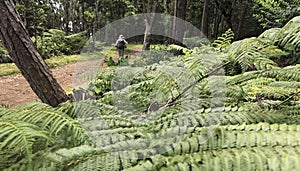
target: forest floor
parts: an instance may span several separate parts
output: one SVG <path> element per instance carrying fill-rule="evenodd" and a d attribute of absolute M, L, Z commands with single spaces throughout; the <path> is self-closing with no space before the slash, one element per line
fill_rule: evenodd
<path fill-rule="evenodd" d="M 11 108 L 15 108 L 29 102 L 39 101 L 39 99 L 31 89 L 29 84 L 21 74 L 15 74 L 13 75 L 0 77 L 0 109 L 2 105 L 3 106 Z M 77 63 L 73 64 L 70 64 L 60 67 L 51 70 L 54 76 L 65 91 L 73 87 L 73 75 L 74 75 Z M 88 61 L 80 62 L 80 66 L 89 66 L 84 70 L 79 70 L 81 71 L 76 70 L 76 74 L 84 73 L 86 71 L 94 68 L 95 69 L 102 67 L 107 67 L 104 62 L 104 58 L 93 60 Z M 142 53 L 140 48 L 134 48 L 131 54 L 124 54 L 126 55 L 130 55 L 130 61 L 132 61 L 138 56 Z M 113 57 L 114 61 L 118 57 Z"/>

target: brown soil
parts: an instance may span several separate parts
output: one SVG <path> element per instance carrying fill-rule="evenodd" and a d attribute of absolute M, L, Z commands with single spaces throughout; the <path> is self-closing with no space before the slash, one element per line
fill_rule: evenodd
<path fill-rule="evenodd" d="M 26 103 L 31 102 L 39 101 L 39 99 L 31 89 L 29 84 L 21 74 L 17 74 L 15 75 L 0 77 L 0 109 L 2 105 L 6 107 L 14 108 Z M 66 90 L 73 87 L 74 74 L 75 75 L 84 73 L 88 70 L 94 69 L 98 69 L 100 67 L 106 67 L 103 59 L 96 59 L 98 60 L 87 61 L 75 64 L 70 64 L 57 68 L 51 70 L 54 76 L 62 87 L 62 88 Z M 130 54 L 132 60 L 141 53 L 141 49 L 134 49 L 134 53 Z M 79 66 L 84 69 L 78 69 L 78 65 Z M 114 56 L 114 61 L 116 58 Z M 87 66 L 89 67 L 82 67 Z"/>

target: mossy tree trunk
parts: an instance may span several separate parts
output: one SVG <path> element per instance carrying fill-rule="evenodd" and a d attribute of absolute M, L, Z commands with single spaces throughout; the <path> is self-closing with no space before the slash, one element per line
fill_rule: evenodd
<path fill-rule="evenodd" d="M 0 0 L 0 37 L 5 46 L 14 62 L 30 85 L 32 89 L 43 102 L 48 104 L 54 107 L 59 105 L 59 104 L 68 100 L 68 97 L 57 81 L 53 76 L 50 70 L 38 52 L 30 38 L 23 24 L 22 24 L 20 16 L 16 10 L 12 0 Z"/>

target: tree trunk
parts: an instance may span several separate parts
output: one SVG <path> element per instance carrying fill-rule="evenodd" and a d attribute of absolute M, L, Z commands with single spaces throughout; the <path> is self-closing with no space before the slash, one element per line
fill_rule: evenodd
<path fill-rule="evenodd" d="M 144 36 L 143 46 L 142 50 L 144 51 L 145 50 L 150 50 L 151 40 L 151 36 L 150 38 L 151 32 L 151 31 L 155 15 L 155 13 L 147 13 L 146 15 L 145 13 L 145 18 L 146 28 Z"/>
<path fill-rule="evenodd" d="M 178 5 L 178 0 L 175 0 L 174 5 L 174 19 L 172 25 L 173 23 L 172 30 L 172 37 L 175 38 L 176 37 L 176 33 L 177 27 L 176 29 L 177 25 L 177 15 L 178 11 L 177 13 Z M 174 44 L 174 39 L 173 42 Z"/>
<path fill-rule="evenodd" d="M 24 26 L 21 22 L 20 17 L 16 10 L 12 0 L 0 0 L 0 37 L 17 67 L 18 67 L 22 74 L 29 83 L 32 89 L 43 102 L 48 104 L 54 107 L 58 106 L 59 104 L 68 100 L 68 96 L 66 95 L 64 91 L 58 83 L 34 46 Z"/>
<path fill-rule="evenodd" d="M 69 12 L 70 4 L 70 0 L 66 0 L 65 11 L 65 29 L 67 36 L 69 33 Z"/>
<path fill-rule="evenodd" d="M 165 11 L 168 15 L 170 12 L 170 0 L 164 0 L 164 3 Z"/>
<path fill-rule="evenodd" d="M 219 11 L 217 7 L 215 7 L 214 20 L 214 24 L 213 37 L 215 40 L 218 36 L 219 34 L 219 28 L 221 21 L 222 18 L 220 14 L 219 15 Z"/>
<path fill-rule="evenodd" d="M 85 13 L 84 15 L 85 11 L 85 6 L 84 1 L 81 1 L 82 5 L 81 4 L 82 15 L 81 13 L 82 17 L 82 30 L 84 31 L 86 29 L 85 26 L 86 25 L 85 20 Z"/>
<path fill-rule="evenodd" d="M 93 44 L 94 45 L 96 40 L 96 36 L 95 35 L 97 31 L 98 27 L 98 19 L 99 5 L 99 1 L 97 0 L 95 2 L 95 9 L 94 14 L 95 16 L 93 26 L 92 36 Z"/>
<path fill-rule="evenodd" d="M 155 16 L 155 13 L 157 2 L 152 0 L 149 0 L 147 4 L 146 4 L 145 0 L 142 1 L 143 7 L 143 11 L 145 14 L 145 21 L 146 27 L 144 37 L 143 46 L 142 51 L 149 50 L 150 50 L 151 40 L 151 32 Z"/>
<path fill-rule="evenodd" d="M 205 0 L 204 2 L 202 16 L 201 29 L 202 33 L 206 36 L 208 36 L 208 14 L 209 0 Z"/>
<path fill-rule="evenodd" d="M 186 16 L 186 14 L 187 0 L 175 0 L 174 9 L 174 15 L 173 28 L 172 30 L 173 34 L 173 38 L 175 38 L 174 42 L 172 43 L 179 45 L 183 45 L 183 41 L 185 30 L 184 26 L 180 21 L 178 18 L 185 20 Z"/>
<path fill-rule="evenodd" d="M 241 38 L 241 34 L 245 19 L 247 14 L 248 6 L 248 0 L 245 0 L 244 3 L 242 12 L 238 26 L 236 37 L 236 40 L 239 40 Z"/>

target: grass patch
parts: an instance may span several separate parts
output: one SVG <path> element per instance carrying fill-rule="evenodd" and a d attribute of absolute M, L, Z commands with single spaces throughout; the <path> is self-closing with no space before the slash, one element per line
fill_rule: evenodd
<path fill-rule="evenodd" d="M 74 55 L 66 56 L 61 56 L 55 57 L 48 59 L 45 60 L 47 64 L 50 68 L 54 68 L 62 66 L 69 64 L 75 63 L 78 61 L 84 61 L 102 58 L 116 56 L 118 56 L 118 52 L 114 46 L 105 47 L 105 48 L 106 49 L 100 52 L 96 52 L 87 54 Z M 0 77 L 19 73 L 21 72 L 19 70 L 14 63 L 3 63 L 5 64 L 0 64 Z M 130 56 L 134 51 L 134 49 L 141 49 L 143 45 L 139 44 L 129 44 L 125 50 L 124 54 Z"/>
<path fill-rule="evenodd" d="M 61 66 L 68 65 L 66 64 L 76 63 L 78 58 L 78 55 L 73 55 L 69 56 L 63 56 L 55 57 L 48 59 L 45 60 L 45 61 L 50 68 L 55 68 Z M 0 77 L 19 73 L 21 72 L 19 70 L 14 63 L 3 63 L 5 64 L 0 64 Z"/>
<path fill-rule="evenodd" d="M 55 68 L 61 66 L 63 66 L 69 64 L 76 63 L 78 59 L 78 55 L 71 55 L 69 56 L 61 56 L 48 59 L 45 60 L 47 64 L 50 68 Z"/>
<path fill-rule="evenodd" d="M 14 63 L 7 63 L 3 64 L 0 64 L 0 76 L 4 76 L 13 74 L 18 73 L 20 72 L 18 68 L 16 67 Z"/>

